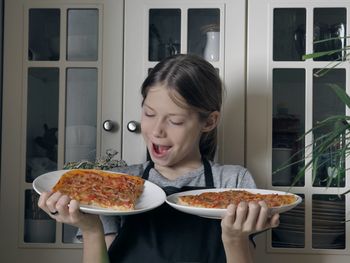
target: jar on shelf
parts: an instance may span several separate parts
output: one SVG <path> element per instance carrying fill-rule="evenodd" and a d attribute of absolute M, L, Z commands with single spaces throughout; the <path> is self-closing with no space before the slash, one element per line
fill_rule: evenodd
<path fill-rule="evenodd" d="M 220 50 L 220 29 L 218 25 L 216 24 L 210 24 L 203 27 L 202 28 L 202 32 L 206 34 L 206 43 L 204 49 L 203 56 L 207 61 L 212 62 L 217 61 L 219 60 Z"/>

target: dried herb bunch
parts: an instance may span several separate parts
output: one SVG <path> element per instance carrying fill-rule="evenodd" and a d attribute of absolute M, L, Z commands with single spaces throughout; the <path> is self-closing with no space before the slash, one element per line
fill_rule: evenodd
<path fill-rule="evenodd" d="M 116 159 L 115 160 L 115 156 L 119 153 L 117 151 L 112 149 L 108 149 L 106 152 L 106 155 L 98 159 L 97 159 L 93 162 L 85 160 L 80 161 L 76 162 L 70 162 L 64 165 L 63 169 L 91 169 L 106 170 L 110 170 L 116 167 L 122 167 L 127 166 L 127 164 L 124 160 Z"/>

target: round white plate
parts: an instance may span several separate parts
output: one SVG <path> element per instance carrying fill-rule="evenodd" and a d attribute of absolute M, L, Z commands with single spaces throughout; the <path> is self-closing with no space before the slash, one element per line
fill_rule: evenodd
<path fill-rule="evenodd" d="M 135 210 L 129 211 L 121 211 L 112 209 L 102 208 L 90 205 L 80 205 L 80 210 L 87 213 L 105 215 L 128 215 L 142 213 L 148 211 L 157 207 L 164 203 L 166 196 L 164 191 L 158 186 L 153 183 L 146 180 L 144 186 L 144 190 L 137 203 L 136 202 Z M 61 175 L 70 170 L 58 170 L 60 171 L 55 171 L 44 174 L 36 178 L 33 182 L 33 187 L 35 191 L 39 194 L 43 192 L 50 192 L 53 186 L 54 186 L 61 176 Z"/>
<path fill-rule="evenodd" d="M 296 201 L 292 204 L 284 206 L 269 208 L 270 215 L 278 213 L 282 213 L 287 211 L 293 208 L 303 201 L 300 196 L 290 193 L 279 191 L 259 189 L 241 189 L 237 188 L 233 189 L 227 188 L 216 188 L 214 189 L 208 189 L 194 190 L 182 192 L 170 195 L 166 198 L 166 202 L 171 206 L 176 209 L 183 212 L 203 217 L 207 218 L 220 219 L 226 214 L 226 209 L 206 208 L 194 207 L 177 204 L 178 198 L 179 196 L 188 195 L 196 195 L 200 194 L 204 192 L 218 192 L 230 190 L 245 190 L 255 194 L 259 193 L 262 194 L 269 194 L 292 195 L 296 197 Z"/>

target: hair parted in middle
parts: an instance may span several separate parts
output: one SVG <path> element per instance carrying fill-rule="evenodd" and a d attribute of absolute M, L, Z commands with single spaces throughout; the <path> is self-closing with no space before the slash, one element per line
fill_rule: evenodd
<path fill-rule="evenodd" d="M 177 105 L 184 108 L 189 107 L 198 113 L 201 121 L 205 121 L 212 112 L 216 111 L 220 112 L 222 104 L 223 86 L 219 76 L 214 67 L 208 62 L 199 56 L 186 54 L 180 54 L 168 57 L 157 64 L 152 70 L 141 86 L 141 92 L 143 99 L 142 104 L 146 97 L 150 88 L 157 85 L 162 85 L 169 90 L 169 95 Z M 200 142 L 200 152 L 203 158 L 213 160 L 215 155 L 217 144 L 217 128 L 214 128 L 213 130 L 203 133 Z M 182 98 L 177 98 L 179 94 Z"/>

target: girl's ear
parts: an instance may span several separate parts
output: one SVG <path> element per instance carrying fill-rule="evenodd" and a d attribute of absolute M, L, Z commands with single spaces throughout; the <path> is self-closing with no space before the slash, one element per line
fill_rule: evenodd
<path fill-rule="evenodd" d="M 205 123 L 202 129 L 202 132 L 208 132 L 212 130 L 217 127 L 220 119 L 220 113 L 219 111 L 215 111 L 211 113 L 210 114 L 205 122 Z"/>

